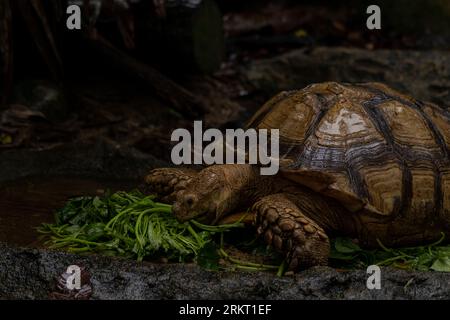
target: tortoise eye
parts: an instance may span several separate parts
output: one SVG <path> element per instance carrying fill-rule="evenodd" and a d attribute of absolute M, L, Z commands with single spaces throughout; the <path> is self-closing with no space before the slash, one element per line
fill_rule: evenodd
<path fill-rule="evenodd" d="M 189 207 L 190 207 L 196 202 L 196 198 L 195 196 L 191 194 L 186 194 L 188 195 L 185 195 L 184 199 L 184 203 Z"/>

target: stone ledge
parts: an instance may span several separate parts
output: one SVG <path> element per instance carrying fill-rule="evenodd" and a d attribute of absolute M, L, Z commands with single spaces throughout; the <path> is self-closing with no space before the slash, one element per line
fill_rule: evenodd
<path fill-rule="evenodd" d="M 263 299 L 421 299 L 450 299 L 450 273 L 426 272 L 411 272 L 386 268 L 382 268 L 382 290 L 368 290 L 365 285 L 367 277 L 365 270 L 340 272 L 328 267 L 316 267 L 299 273 L 294 276 L 280 278 L 270 273 L 258 272 L 214 272 L 206 271 L 194 264 L 158 264 L 145 262 L 141 263 L 123 259 L 95 255 L 85 256 L 76 255 L 63 252 L 13 247 L 0 242 L 0 299 L 47 299 L 55 284 L 55 278 L 71 264 L 80 264 L 86 266 L 91 275 L 93 290 L 92 299 L 240 299 L 246 300 Z"/>

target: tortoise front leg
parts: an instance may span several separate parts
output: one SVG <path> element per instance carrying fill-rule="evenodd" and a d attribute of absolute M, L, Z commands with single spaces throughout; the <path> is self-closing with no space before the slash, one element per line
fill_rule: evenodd
<path fill-rule="evenodd" d="M 185 189 L 187 185 L 191 180 L 197 173 L 195 170 L 184 168 L 159 168 L 151 171 L 145 178 L 145 182 L 150 192 L 156 193 L 161 200 L 165 202 L 172 203 L 174 202 L 178 193 L 179 192 Z"/>
<path fill-rule="evenodd" d="M 282 193 L 267 196 L 258 201 L 252 208 L 256 212 L 255 223 L 259 235 L 263 235 L 266 242 L 280 252 L 285 254 L 288 262 L 289 270 L 295 270 L 302 268 L 319 265 L 327 265 L 330 247 L 328 236 L 320 226 L 301 212 L 301 210 Z"/>

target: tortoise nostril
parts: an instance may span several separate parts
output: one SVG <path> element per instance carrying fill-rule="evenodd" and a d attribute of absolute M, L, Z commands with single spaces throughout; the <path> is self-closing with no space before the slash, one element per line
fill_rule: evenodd
<path fill-rule="evenodd" d="M 184 203 L 189 207 L 190 207 L 196 202 L 196 198 L 195 196 L 191 194 L 188 194 L 184 196 Z"/>

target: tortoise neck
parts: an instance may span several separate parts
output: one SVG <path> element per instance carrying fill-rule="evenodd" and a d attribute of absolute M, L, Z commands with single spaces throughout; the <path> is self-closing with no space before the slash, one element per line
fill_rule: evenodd
<path fill-rule="evenodd" d="M 216 221 L 231 213 L 239 207 L 240 207 L 242 190 L 253 180 L 253 170 L 250 165 L 242 164 L 243 165 L 233 164 L 226 164 L 222 165 L 216 165 L 208 168 L 208 169 L 223 177 L 222 184 L 222 190 L 223 196 L 217 211 L 215 221 Z"/>
<path fill-rule="evenodd" d="M 229 204 L 231 210 L 252 205 L 253 202 L 264 196 L 271 194 L 274 190 L 274 180 L 272 176 L 262 176 L 259 171 L 259 167 L 247 164 L 230 164 L 224 165 L 224 169 L 223 171 L 225 179 L 225 186 L 229 189 L 231 194 L 230 198 L 235 200 Z"/>
<path fill-rule="evenodd" d="M 292 183 L 286 180 L 282 179 L 277 175 L 260 175 L 260 168 L 256 166 L 247 165 L 246 168 L 240 168 L 245 170 L 246 180 L 240 187 L 237 191 L 236 196 L 239 200 L 239 205 L 242 207 L 246 206 L 250 206 L 257 201 L 262 198 L 271 194 L 280 192 L 284 188 L 288 185 L 292 185 Z"/>

